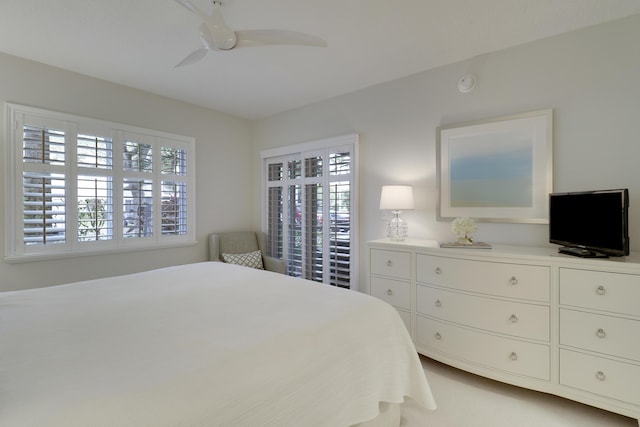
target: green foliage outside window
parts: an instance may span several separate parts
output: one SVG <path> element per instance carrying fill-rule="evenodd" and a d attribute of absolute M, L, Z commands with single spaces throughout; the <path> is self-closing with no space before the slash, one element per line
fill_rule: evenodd
<path fill-rule="evenodd" d="M 99 240 L 102 228 L 106 221 L 106 200 L 87 198 L 79 202 L 78 209 L 78 237 L 82 240 L 86 241 Z"/>

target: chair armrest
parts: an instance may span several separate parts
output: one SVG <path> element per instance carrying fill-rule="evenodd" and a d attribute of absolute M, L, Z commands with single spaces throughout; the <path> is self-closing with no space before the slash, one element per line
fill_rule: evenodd
<path fill-rule="evenodd" d="M 264 266 L 266 270 L 275 272 L 285 274 L 285 264 L 283 260 L 268 256 L 263 255 L 263 260 Z"/>
<path fill-rule="evenodd" d="M 208 245 L 209 251 L 209 260 L 211 261 L 215 261 L 219 262 L 221 261 L 220 257 L 219 246 L 219 239 L 218 235 L 214 234 L 210 234 L 209 237 Z"/>

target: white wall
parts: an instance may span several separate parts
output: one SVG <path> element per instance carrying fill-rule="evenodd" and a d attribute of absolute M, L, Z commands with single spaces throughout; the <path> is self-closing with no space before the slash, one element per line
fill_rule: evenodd
<path fill-rule="evenodd" d="M 116 254 L 100 257 L 90 256 L 71 259 L 10 264 L 0 260 L 0 291 L 36 287 L 145 270 L 165 266 L 206 260 L 207 255 L 206 234 L 215 230 L 247 229 L 252 223 L 252 200 L 250 194 L 253 183 L 252 171 L 250 167 L 251 145 L 250 125 L 247 121 L 187 104 L 3 54 L 0 55 L 0 100 L 3 104 L 7 101 L 188 136 L 196 137 L 197 169 L 197 246 Z M 3 119 L 0 123 L 0 176 L 4 176 L 4 154 L 5 125 Z M 0 188 L 0 212 L 4 212 L 4 183 Z M 0 230 L 4 230 L 4 215 L 0 215 Z M 0 248 L 4 257 L 4 241 Z"/>
<path fill-rule="evenodd" d="M 360 133 L 360 265 L 366 269 L 366 241 L 384 236 L 384 224 L 378 209 L 380 186 L 397 182 L 415 185 L 417 210 L 405 213 L 412 238 L 452 239 L 448 223 L 435 220 L 435 139 L 437 126 L 545 108 L 554 108 L 554 190 L 559 191 L 628 187 L 631 194 L 631 250 L 640 251 L 640 174 L 637 167 L 640 151 L 635 125 L 640 115 L 640 57 L 637 53 L 637 42 L 640 38 L 640 17 L 637 16 L 460 62 L 252 123 L 231 116 L 6 55 L 0 53 L 0 102 L 8 101 L 195 137 L 197 141 L 197 235 L 199 243 L 194 247 L 138 252 L 64 260 L 9 264 L 0 260 L 0 290 L 20 289 L 125 273 L 206 259 L 206 233 L 215 230 L 229 230 L 260 226 L 260 150 L 354 132 Z M 488 242 L 533 245 L 547 245 L 547 227 L 543 225 L 498 224 L 481 223 L 477 237 Z M 480 79 L 475 91 L 461 95 L 456 88 L 458 78 L 471 71 Z M 0 152 L 0 176 L 4 176 L 4 148 Z M 0 212 L 4 212 L 4 186 L 0 186 Z M 0 141 L 5 142 L 4 122 L 0 120 Z M 1 239 L 4 235 L 4 218 L 0 221 Z"/>
<path fill-rule="evenodd" d="M 554 108 L 554 191 L 571 191 L 628 187 L 631 195 L 630 228 L 632 250 L 640 251 L 640 143 L 638 133 L 640 117 L 640 60 L 637 43 L 640 38 L 640 15 L 452 64 L 255 122 L 253 155 L 254 169 L 260 170 L 259 151 L 264 149 L 354 132 L 360 134 L 360 269 L 366 269 L 366 241 L 383 237 L 385 224 L 378 208 L 380 189 L 383 184 L 411 184 L 415 188 L 417 210 L 403 214 L 410 225 L 410 237 L 443 240 L 453 239 L 449 222 L 436 222 L 436 128 L 440 126 L 547 108 Z M 548 226 L 540 225 L 480 223 L 476 238 L 489 242 L 522 245 L 548 245 Z M 462 94 L 457 91 L 457 80 L 468 72 L 476 73 L 479 82 L 473 92 Z M 256 175 L 254 184 L 255 226 L 260 226 L 260 177 Z M 360 288 L 364 290 L 366 274 L 362 270 Z"/>

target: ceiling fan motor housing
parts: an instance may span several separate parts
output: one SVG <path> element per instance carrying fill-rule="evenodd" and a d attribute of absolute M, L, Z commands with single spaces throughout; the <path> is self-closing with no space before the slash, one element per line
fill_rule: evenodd
<path fill-rule="evenodd" d="M 213 3 L 214 9 L 212 14 L 205 19 L 205 24 L 208 29 L 212 39 L 213 46 L 207 46 L 210 48 L 215 48 L 223 50 L 229 50 L 234 48 L 237 43 L 237 38 L 235 33 L 225 24 L 221 11 L 222 2 L 214 0 Z M 204 39 L 203 43 L 207 44 Z M 201 33 L 201 39 L 203 36 Z"/>

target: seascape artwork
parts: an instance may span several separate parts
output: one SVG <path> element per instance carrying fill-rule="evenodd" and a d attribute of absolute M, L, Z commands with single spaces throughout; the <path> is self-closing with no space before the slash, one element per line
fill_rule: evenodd
<path fill-rule="evenodd" d="M 548 224 L 548 194 L 552 192 L 552 109 L 547 109 L 439 128 L 437 133 L 438 181 L 438 219 L 450 219 L 468 217 L 479 221 Z"/>
<path fill-rule="evenodd" d="M 464 207 L 475 208 L 489 207 L 512 208 L 527 208 L 533 206 L 533 177 L 534 137 L 529 129 L 515 129 L 510 131 L 453 137 L 449 141 L 450 206 L 458 208 Z"/>

